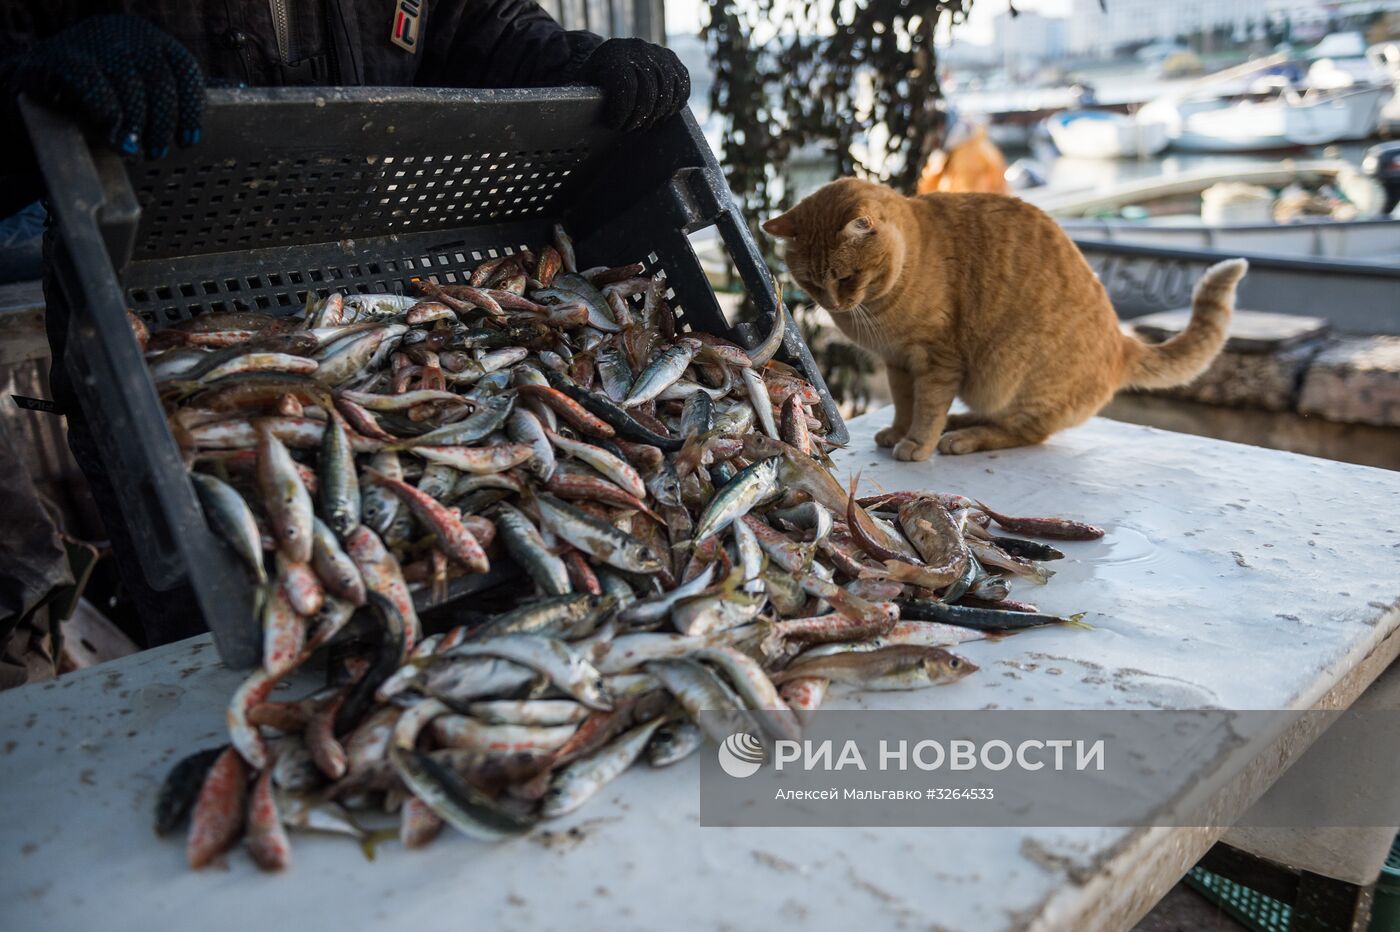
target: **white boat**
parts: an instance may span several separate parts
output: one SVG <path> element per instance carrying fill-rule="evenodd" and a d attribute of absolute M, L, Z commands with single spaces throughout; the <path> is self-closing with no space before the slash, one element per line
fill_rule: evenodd
<path fill-rule="evenodd" d="M 1073 190 L 1040 188 L 1020 192 L 1019 196 L 1057 218 L 1071 219 L 1116 214 L 1125 209 L 1146 204 L 1198 204 L 1202 193 L 1214 186 L 1232 182 L 1280 190 L 1294 184 L 1313 189 L 1325 184 L 1338 188 L 1358 207 L 1360 218 L 1370 218 L 1382 213 L 1385 195 L 1373 180 L 1366 177 L 1343 159 L 1297 160 L 1286 159 L 1271 163 L 1245 163 L 1223 160 L 1219 163 L 1169 174 L 1104 186 L 1095 182 Z"/>
<path fill-rule="evenodd" d="M 1161 224 L 1116 220 L 1060 220 L 1062 227 L 1078 242 L 1116 243 L 1184 250 L 1219 252 L 1222 256 L 1248 254 L 1293 258 L 1323 259 L 1395 267 L 1400 258 L 1400 220 L 1378 219 L 1355 221 L 1310 220 L 1286 224 L 1209 224 L 1183 222 Z"/>
<path fill-rule="evenodd" d="M 1392 89 L 1382 84 L 1347 88 L 1298 90 L 1280 87 L 1265 92 L 1265 96 L 1241 100 L 1205 99 L 1153 102 L 1142 109 L 1141 118 L 1164 122 L 1173 148 L 1185 151 L 1214 152 L 1258 151 L 1321 145 L 1368 138 L 1375 132 L 1381 109 L 1391 96 Z"/>
<path fill-rule="evenodd" d="M 1384 195 L 1375 182 L 1341 160 L 1282 161 L 1274 164 L 1212 166 L 1175 175 L 1133 181 L 1097 190 L 1061 192 L 1033 188 L 1019 195 L 1049 213 L 1078 242 L 1217 252 L 1223 255 L 1252 254 L 1394 266 L 1400 258 L 1400 219 L 1383 215 Z M 1357 211 L 1358 219 L 1345 221 L 1309 216 L 1285 223 L 1272 220 L 1272 190 L 1325 187 L 1336 188 Z M 1144 216 L 1135 220 L 1103 216 L 1135 209 Z M 1258 202 L 1239 196 L 1253 189 L 1266 195 Z M 1213 204 L 1211 194 L 1225 195 L 1219 204 Z M 1192 203 L 1200 204 L 1200 213 L 1188 213 Z"/>
<path fill-rule="evenodd" d="M 1165 123 L 1172 148 L 1189 151 L 1232 152 L 1296 148 L 1370 138 L 1376 131 L 1381 111 L 1394 92 L 1390 82 L 1356 70 L 1344 59 L 1318 61 L 1304 82 L 1296 86 L 1280 71 L 1290 66 L 1285 56 L 1277 55 L 1253 61 L 1199 80 L 1146 104 L 1137 114 L 1140 121 Z M 1249 82 L 1241 92 L 1240 80 Z M 1368 63 L 1365 72 L 1374 72 Z"/>
<path fill-rule="evenodd" d="M 1105 159 L 1132 157 L 1146 158 L 1160 152 L 1168 143 L 1167 125 L 1162 122 L 1140 120 L 1134 117 L 1110 111 L 1089 109 L 1067 111 L 1053 115 L 1045 121 L 1050 136 L 1061 154 L 1074 158 Z"/>

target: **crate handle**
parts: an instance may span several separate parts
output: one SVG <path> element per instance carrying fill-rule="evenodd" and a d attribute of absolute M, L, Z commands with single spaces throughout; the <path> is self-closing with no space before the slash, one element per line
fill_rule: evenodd
<path fill-rule="evenodd" d="M 718 217 L 716 225 L 747 292 L 751 297 L 760 315 L 764 329 L 771 328 L 778 306 L 776 286 L 766 263 L 762 261 L 749 229 L 736 207 L 729 206 Z M 784 334 L 783 349 L 790 358 L 796 361 L 820 393 L 823 417 L 829 428 L 827 436 L 832 443 L 843 445 L 849 441 L 849 433 L 826 384 L 824 377 L 805 342 L 795 328 L 791 328 Z M 741 324 L 739 328 L 751 346 L 761 336 L 752 325 Z"/>

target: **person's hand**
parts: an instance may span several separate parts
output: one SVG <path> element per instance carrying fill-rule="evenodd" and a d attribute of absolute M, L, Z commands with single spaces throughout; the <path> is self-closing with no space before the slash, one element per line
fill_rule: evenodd
<path fill-rule="evenodd" d="M 603 89 L 605 97 L 603 120 L 611 128 L 629 131 L 645 129 L 685 108 L 690 94 L 690 79 L 685 67 L 671 50 L 639 39 L 626 38 L 605 40 L 585 61 L 582 71 L 583 79 Z"/>
<path fill-rule="evenodd" d="M 140 17 L 126 15 L 92 16 L 34 46 L 12 67 L 8 90 L 11 95 L 25 94 L 40 103 L 72 115 L 91 128 L 103 133 L 112 146 L 132 157 L 143 150 L 150 158 L 165 157 L 173 140 L 185 147 L 198 142 L 205 99 L 204 79 L 193 55 L 171 36 Z"/>

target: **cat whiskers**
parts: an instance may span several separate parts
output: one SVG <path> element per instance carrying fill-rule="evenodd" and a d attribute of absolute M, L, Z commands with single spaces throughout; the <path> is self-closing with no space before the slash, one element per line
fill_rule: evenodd
<path fill-rule="evenodd" d="M 852 318 L 855 324 L 858 342 L 864 343 L 871 348 L 877 350 L 883 348 L 886 342 L 886 337 L 881 323 L 863 303 L 852 306 L 851 310 Z"/>

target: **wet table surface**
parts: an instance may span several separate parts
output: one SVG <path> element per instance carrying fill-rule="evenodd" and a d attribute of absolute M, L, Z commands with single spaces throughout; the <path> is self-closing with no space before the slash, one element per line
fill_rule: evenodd
<path fill-rule="evenodd" d="M 196 638 L 44 684 L 0 694 L 0 896 L 7 928 L 103 929 L 297 927 L 315 929 L 387 923 L 417 930 L 472 927 L 534 929 L 802 927 L 844 929 L 873 926 L 968 930 L 1121 928 L 1142 913 L 1212 844 L 1220 829 L 718 829 L 699 825 L 698 759 L 664 771 L 629 771 L 582 810 L 514 842 L 493 846 L 446 834 L 425 850 L 408 852 L 388 842 L 373 862 L 339 839 L 295 836 L 294 868 L 280 876 L 260 876 L 241 852 L 200 874 L 185 870 L 181 843 L 156 840 L 150 828 L 154 795 L 167 768 L 184 753 L 223 741 L 223 709 L 240 676 L 221 667 L 207 638 Z M 861 469 L 865 490 L 931 488 L 973 495 L 1006 512 L 1071 515 L 1109 528 L 1100 542 L 1071 544 L 1051 584 L 1032 593 L 1041 608 L 1063 614 L 1085 611 L 1093 630 L 1043 629 L 961 648 L 982 670 L 954 686 L 904 694 L 833 695 L 832 708 L 1301 708 L 1347 706 L 1400 650 L 1400 474 L 1098 420 L 1028 449 L 896 465 L 870 439 L 888 413 L 854 420 L 851 447 L 837 458 L 841 475 Z M 1255 762 L 1264 786 L 1278 774 Z"/>

